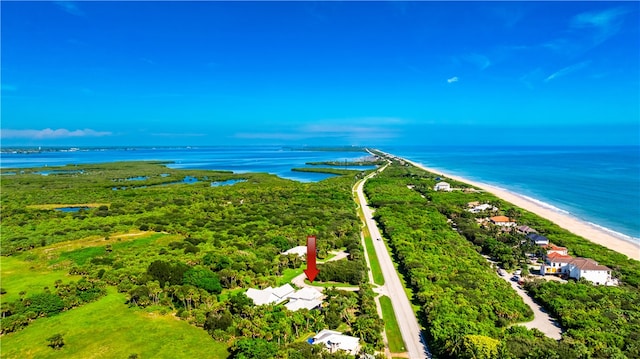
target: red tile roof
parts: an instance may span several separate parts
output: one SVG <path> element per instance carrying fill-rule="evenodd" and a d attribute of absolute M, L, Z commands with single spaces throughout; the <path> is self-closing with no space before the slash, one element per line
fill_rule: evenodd
<path fill-rule="evenodd" d="M 510 218 L 505 216 L 495 216 L 490 218 L 490 220 L 494 222 L 511 222 Z"/>
<path fill-rule="evenodd" d="M 547 259 L 551 262 L 570 263 L 574 258 L 568 255 L 563 255 L 559 253 L 553 252 L 553 253 L 546 255 Z"/>
<path fill-rule="evenodd" d="M 549 251 L 555 250 L 558 251 L 564 251 L 568 249 L 565 247 L 561 247 L 557 246 L 552 243 L 547 244 L 549 245 L 545 245 L 541 247 Z"/>

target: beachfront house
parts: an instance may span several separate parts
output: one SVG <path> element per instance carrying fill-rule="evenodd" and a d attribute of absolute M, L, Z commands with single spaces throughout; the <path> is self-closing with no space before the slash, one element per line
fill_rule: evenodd
<path fill-rule="evenodd" d="M 324 329 L 311 339 L 309 339 L 309 344 L 319 344 L 324 345 L 332 354 L 340 350 L 341 350 L 351 355 L 355 355 L 358 353 L 360 346 L 360 338 L 344 335 L 340 332 L 326 329 Z"/>
<path fill-rule="evenodd" d="M 540 246 L 545 246 L 549 244 L 549 239 L 546 237 L 537 233 L 530 233 L 525 236 L 534 244 Z"/>
<path fill-rule="evenodd" d="M 498 208 L 489 204 L 479 204 L 466 210 L 472 213 L 478 213 L 489 210 L 490 211 L 496 211 L 499 209 Z"/>
<path fill-rule="evenodd" d="M 528 226 L 524 225 L 520 226 L 519 225 L 516 229 L 518 232 L 522 234 L 536 233 L 538 232 L 534 229 Z"/>
<path fill-rule="evenodd" d="M 553 253 L 557 253 L 563 255 L 568 255 L 568 249 L 565 247 L 561 247 L 557 246 L 552 243 L 550 243 L 547 245 L 540 246 L 545 250 L 546 250 L 546 254 L 549 255 Z"/>
<path fill-rule="evenodd" d="M 568 264 L 572 262 L 574 258 L 565 254 L 564 254 L 554 252 L 545 256 L 545 261 L 541 267 L 540 272 L 541 275 L 550 274 L 564 274 L 568 275 Z"/>
<path fill-rule="evenodd" d="M 449 183 L 445 182 L 439 182 L 434 186 L 434 190 L 437 191 L 444 191 L 449 192 L 451 191 L 451 187 Z"/>
<path fill-rule="evenodd" d="M 566 265 L 566 272 L 568 273 L 569 277 L 578 280 L 583 278 L 595 284 L 614 285 L 614 281 L 611 275 L 611 269 L 605 266 L 600 265 L 594 260 L 587 258 L 576 258 Z"/>
<path fill-rule="evenodd" d="M 513 227 L 517 225 L 517 223 L 512 221 L 509 217 L 503 216 L 495 216 L 490 218 L 490 222 L 495 225 L 497 226 L 508 227 Z"/>

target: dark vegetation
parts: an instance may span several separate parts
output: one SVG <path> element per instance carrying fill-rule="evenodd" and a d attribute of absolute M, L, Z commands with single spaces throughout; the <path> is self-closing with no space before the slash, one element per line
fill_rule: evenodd
<path fill-rule="evenodd" d="M 129 305 L 165 313 L 173 312 L 176 316 L 208 331 L 213 339 L 229 345 L 232 358 L 268 357 L 273 353 L 282 358 L 300 358 L 299 352 L 309 353 L 309 358 L 340 358 L 340 354 L 329 355 L 298 341 L 321 329 L 340 329 L 365 339 L 368 352 L 383 345 L 379 334 L 382 326 L 376 315 L 372 291 L 365 286 L 359 294 L 330 290 L 326 302 L 332 309 L 290 312 L 282 306 L 256 307 L 244 294 L 245 288 L 275 286 L 284 270 L 300 268 L 302 261 L 295 255 L 279 255 L 284 250 L 305 243 L 307 235 L 316 235 L 320 259 L 330 250 L 346 247 L 350 253 L 349 259 L 326 266 L 328 275 L 333 264 L 348 269 L 345 276 L 330 275 L 331 279 L 359 284 L 365 276 L 364 260 L 360 246 L 359 224 L 351 194 L 353 175 L 337 177 L 316 183 L 300 183 L 265 174 L 242 174 L 197 170 L 173 170 L 156 163 L 123 162 L 106 164 L 70 166 L 59 169 L 84 171 L 40 176 L 34 169 L 2 178 L 2 255 L 13 255 L 23 260 L 43 261 L 50 266 L 84 276 L 81 280 L 67 284 L 57 283 L 40 292 L 26 293 L 16 302 L 2 302 L 2 333 L 17 331 L 39 317 L 52 315 L 84 304 L 106 294 L 105 288 L 110 285 L 127 294 Z M 103 203 L 88 210 L 65 213 L 33 206 Z M 132 177 L 146 177 L 134 183 L 147 188 L 113 190 L 114 185 Z M 210 182 L 231 179 L 246 179 L 231 186 L 211 187 Z M 191 175 L 200 181 L 192 184 L 151 185 L 173 182 Z M 79 248 L 48 250 L 63 242 L 88 244 Z M 126 237 L 126 233 L 144 231 L 140 237 Z"/>
<path fill-rule="evenodd" d="M 396 162 L 379 176 L 367 182 L 365 189 L 372 205 L 376 207 L 376 216 L 383 229 L 400 269 L 414 293 L 414 301 L 421 306 L 419 316 L 428 332 L 428 341 L 433 352 L 440 357 L 531 358 L 637 358 L 640 309 L 637 284 L 640 273 L 638 262 L 576 236 L 541 218 L 510 205 L 487 193 L 458 191 L 450 192 L 435 192 L 431 190 L 437 181 L 436 175 Z M 466 211 L 467 203 L 472 201 L 490 203 L 501 209 L 500 214 L 516 217 L 519 224 L 526 224 L 548 237 L 555 244 L 568 246 L 573 255 L 590 257 L 614 269 L 617 276 L 625 282 L 620 288 L 597 287 L 587 282 L 564 284 L 552 282 L 534 282 L 527 286 L 537 300 L 559 319 L 566 331 L 560 342 L 545 337 L 538 331 L 510 325 L 530 318 L 531 312 L 480 254 L 485 252 L 509 269 L 525 263 L 527 254 L 537 249 L 522 241 L 522 236 L 491 229 L 482 229 L 475 222 L 475 215 Z M 453 187 L 466 188 L 470 186 L 446 179 Z"/>
<path fill-rule="evenodd" d="M 310 162 L 306 162 L 307 165 L 319 165 L 340 166 L 355 166 L 353 167 L 362 166 L 367 166 L 382 165 L 386 163 L 384 160 L 379 159 L 377 160 L 370 160 L 348 161 L 328 161 Z"/>

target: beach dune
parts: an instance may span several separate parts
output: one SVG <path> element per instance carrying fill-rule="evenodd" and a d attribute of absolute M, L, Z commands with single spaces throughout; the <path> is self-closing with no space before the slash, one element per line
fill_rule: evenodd
<path fill-rule="evenodd" d="M 448 174 L 439 169 L 430 168 L 420 164 L 403 158 L 403 160 L 421 169 L 450 178 L 457 181 L 469 184 L 493 194 L 498 197 L 517 206 L 551 221 L 561 227 L 594 243 L 599 244 L 612 250 L 623 254 L 635 260 L 640 260 L 640 244 L 630 242 L 617 237 L 600 228 L 571 216 L 546 207 L 540 203 L 530 198 L 487 184 L 473 181 L 457 176 Z"/>

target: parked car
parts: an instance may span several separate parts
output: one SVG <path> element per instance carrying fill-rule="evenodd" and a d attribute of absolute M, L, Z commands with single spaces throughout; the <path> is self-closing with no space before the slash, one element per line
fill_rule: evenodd
<path fill-rule="evenodd" d="M 506 273 L 504 269 L 498 269 L 498 271 L 497 271 L 500 276 L 504 276 Z"/>
<path fill-rule="evenodd" d="M 511 281 L 518 282 L 520 278 L 518 275 L 514 275 L 511 279 Z"/>
<path fill-rule="evenodd" d="M 521 270 L 519 269 L 515 271 L 514 274 L 514 275 L 518 276 L 521 275 Z"/>

